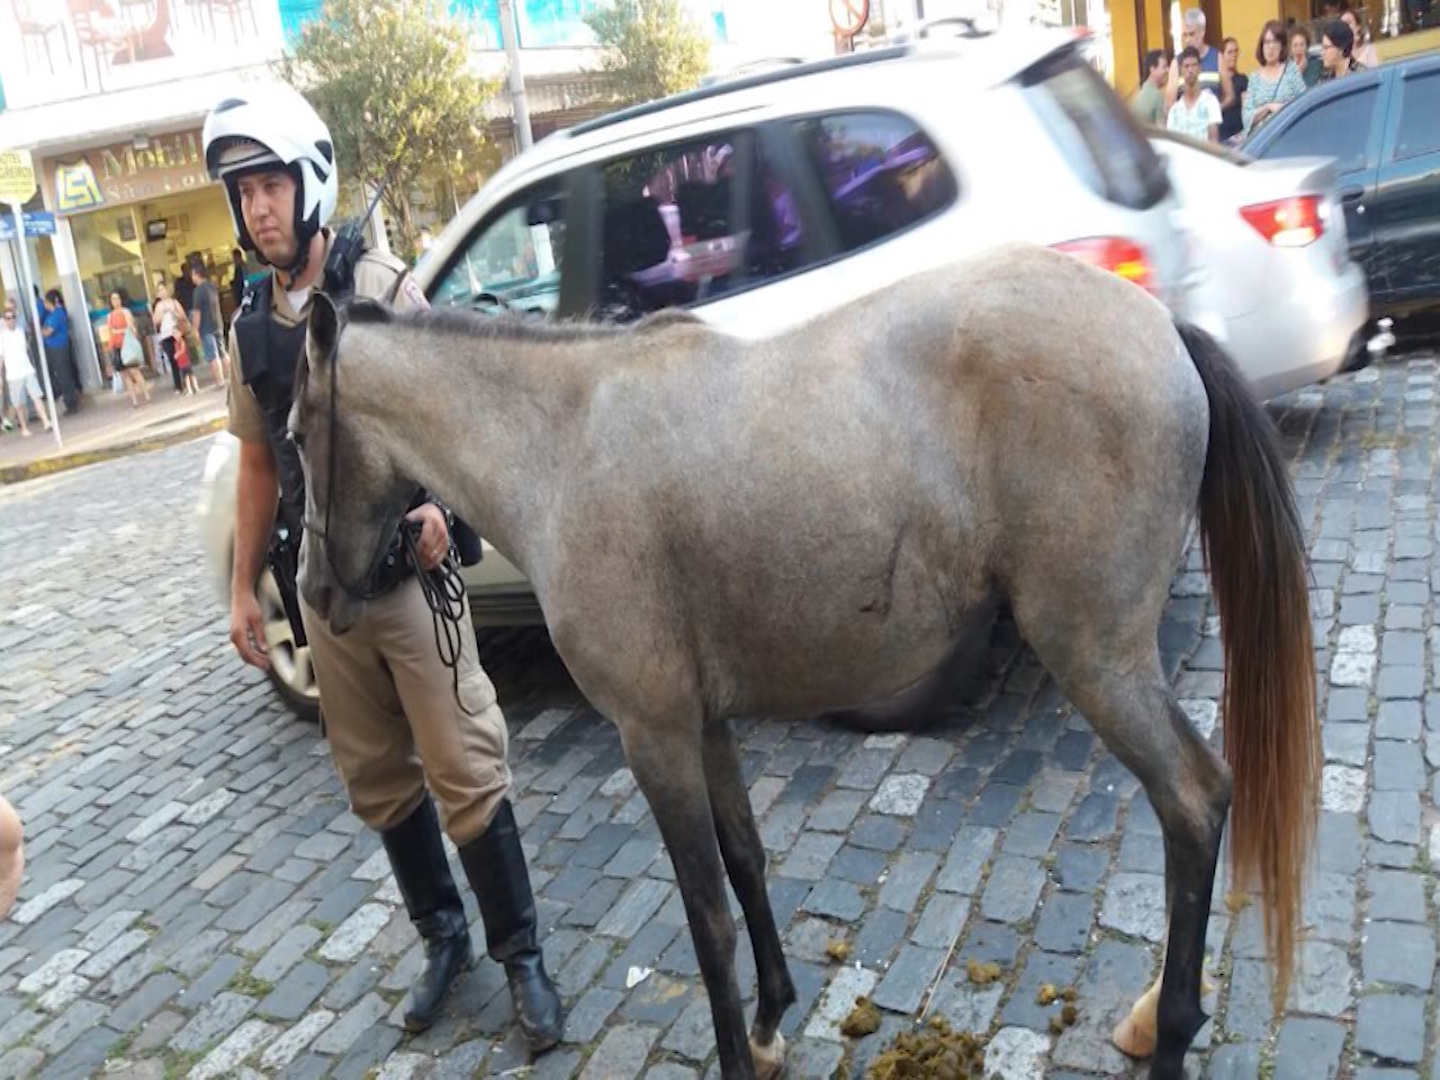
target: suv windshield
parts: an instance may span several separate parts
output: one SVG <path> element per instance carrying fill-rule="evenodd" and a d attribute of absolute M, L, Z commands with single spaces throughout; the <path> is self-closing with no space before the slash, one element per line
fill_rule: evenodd
<path fill-rule="evenodd" d="M 1137 123 L 1103 79 L 1070 49 L 1051 55 L 1021 74 L 1020 82 L 1041 120 L 1079 177 L 1097 194 L 1111 202 L 1138 210 L 1147 209 L 1165 197 L 1171 189 L 1162 163 Z"/>

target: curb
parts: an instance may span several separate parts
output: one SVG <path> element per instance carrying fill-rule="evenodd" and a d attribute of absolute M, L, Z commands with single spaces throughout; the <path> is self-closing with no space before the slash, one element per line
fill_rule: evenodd
<path fill-rule="evenodd" d="M 63 453 L 24 464 L 0 467 L 0 485 L 15 484 L 134 454 L 161 449 L 223 430 L 228 419 L 223 415 L 212 420 L 164 434 L 149 436 L 91 450 Z"/>

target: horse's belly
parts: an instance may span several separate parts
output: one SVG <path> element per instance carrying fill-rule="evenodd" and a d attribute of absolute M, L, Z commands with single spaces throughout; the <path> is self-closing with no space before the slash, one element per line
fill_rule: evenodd
<path fill-rule="evenodd" d="M 871 575 L 838 565 L 828 574 L 823 563 L 802 577 L 787 578 L 758 569 L 752 587 L 741 591 L 749 601 L 734 606 L 714 604 L 714 591 L 697 605 L 693 627 L 710 680 L 736 713 L 772 715 L 814 713 L 882 700 L 908 689 L 938 668 L 969 623 L 968 614 L 983 607 L 985 598 L 940 588 L 927 566 L 899 558 Z"/>

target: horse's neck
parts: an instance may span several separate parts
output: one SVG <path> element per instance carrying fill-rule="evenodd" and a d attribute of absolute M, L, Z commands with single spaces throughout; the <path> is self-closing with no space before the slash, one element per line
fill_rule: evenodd
<path fill-rule="evenodd" d="M 397 461 L 408 477 L 445 501 L 507 556 L 525 561 L 542 529 L 548 502 L 557 488 L 593 366 L 561 354 L 556 342 L 517 340 L 469 342 L 452 335 L 415 334 L 409 330 L 390 355 L 405 355 L 406 363 L 376 365 L 367 403 L 387 425 Z"/>

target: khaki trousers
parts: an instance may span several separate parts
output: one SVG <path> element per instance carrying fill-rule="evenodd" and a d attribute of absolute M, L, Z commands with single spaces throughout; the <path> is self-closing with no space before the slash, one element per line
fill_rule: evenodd
<path fill-rule="evenodd" d="M 440 660 L 430 612 L 417 579 L 413 577 L 367 605 L 358 623 L 341 637 L 331 634 L 327 623 L 301 600 L 301 609 L 321 698 L 322 728 L 355 814 L 371 828 L 383 831 L 400 824 L 418 807 L 427 784 L 437 800 L 442 827 L 458 846 L 482 835 L 510 789 L 511 776 L 507 761 L 508 733 L 492 682 L 479 663 L 467 600 L 461 624 L 462 650 L 459 665 L 459 702 L 453 687 L 451 673 Z"/>

